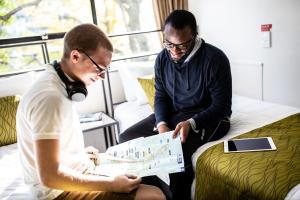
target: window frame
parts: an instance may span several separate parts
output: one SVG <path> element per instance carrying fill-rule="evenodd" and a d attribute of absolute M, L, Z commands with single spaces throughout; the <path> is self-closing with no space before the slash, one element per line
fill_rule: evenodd
<path fill-rule="evenodd" d="M 31 36 L 21 37 L 12 38 L 0 39 L 0 49 L 5 48 L 9 48 L 26 46 L 35 45 L 41 45 L 42 52 L 44 64 L 51 63 L 48 49 L 48 41 L 54 40 L 63 39 L 66 32 L 59 32 L 57 33 L 46 33 L 42 35 Z M 121 33 L 115 34 L 108 34 L 108 38 L 136 35 L 151 33 L 158 33 L 162 31 L 161 29 L 156 29 L 152 30 L 144 30 L 128 32 Z M 112 62 L 116 61 L 127 60 L 157 55 L 160 52 L 150 52 L 148 53 L 134 54 L 122 56 L 117 56 L 119 57 L 112 58 Z M 42 71 L 45 69 L 41 68 L 21 70 L 4 73 L 0 73 L 0 78 L 7 76 L 15 75 L 32 71 Z M 96 9 L 95 4 L 95 0 L 90 0 L 91 9 L 93 24 L 98 25 Z M 114 69 L 109 70 L 113 71 Z"/>

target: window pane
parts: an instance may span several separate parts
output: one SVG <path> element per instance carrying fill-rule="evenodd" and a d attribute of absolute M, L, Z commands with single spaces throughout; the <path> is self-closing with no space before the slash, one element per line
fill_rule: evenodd
<path fill-rule="evenodd" d="M 147 56 L 139 58 L 129 59 L 125 60 L 117 61 L 112 62 L 111 67 L 112 71 L 114 69 L 118 69 L 119 67 L 126 66 L 146 67 L 153 67 L 153 72 L 154 70 L 154 66 L 155 60 L 157 56 L 158 55 L 154 55 L 152 56 Z"/>
<path fill-rule="evenodd" d="M 53 62 L 55 60 L 59 61 L 61 59 L 63 52 L 63 39 L 58 39 L 60 40 L 53 40 L 48 42 L 47 44 L 49 56 L 50 62 Z"/>
<path fill-rule="evenodd" d="M 40 35 L 46 33 L 65 32 L 74 26 L 83 23 L 92 23 L 92 19 L 90 1 L 86 0 L 78 0 L 74 1 L 68 0 L 43 0 L 37 1 L 15 0 L 13 1 L 9 0 L 0 1 L 0 16 L 7 16 L 7 19 L 0 20 L 0 39 L 7 38 L 23 37 L 27 36 Z M 8 13 L 13 10 L 18 8 L 22 9 L 9 17 Z M 32 5 L 32 2 L 36 2 L 36 3 Z"/>
<path fill-rule="evenodd" d="M 98 26 L 105 32 L 110 35 L 150 30 L 156 30 L 158 29 L 155 21 L 153 8 L 152 5 L 152 0 L 133 0 L 129 1 L 121 0 L 95 0 L 95 5 L 97 14 L 97 18 Z M 125 57 L 131 56 L 135 54 L 140 54 L 145 53 L 156 52 L 160 51 L 161 47 L 159 36 L 157 32 L 153 33 L 146 33 L 138 34 L 127 36 L 123 36 L 111 37 L 112 42 L 115 50 L 114 53 L 114 58 Z"/>
<path fill-rule="evenodd" d="M 110 38 L 113 44 L 114 48 L 114 58 L 116 58 L 124 56 L 129 56 L 135 54 L 158 52 L 161 50 L 161 45 L 159 41 L 159 36 L 157 32 L 152 32 L 154 33 L 139 34 L 126 36 L 122 36 L 114 37 Z"/>
<path fill-rule="evenodd" d="M 115 1 L 107 0 L 95 0 L 95 4 L 97 15 L 97 20 L 98 24 L 106 33 L 110 34 L 130 32 L 134 31 L 147 30 L 154 30 L 158 29 L 155 21 L 153 9 L 152 4 L 152 0 L 130 0 L 126 1 L 122 0 L 113 0 Z"/>
<path fill-rule="evenodd" d="M 7 48 L 1 48 L 0 51 L 0 73 L 5 73 L 19 71 L 30 69 L 34 69 L 42 67 L 44 63 L 44 61 L 42 53 L 42 49 L 41 45 L 32 45 L 28 46 L 19 47 Z"/>

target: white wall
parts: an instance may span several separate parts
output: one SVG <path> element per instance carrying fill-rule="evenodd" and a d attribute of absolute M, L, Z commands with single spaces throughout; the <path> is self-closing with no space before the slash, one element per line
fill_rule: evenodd
<path fill-rule="evenodd" d="M 263 94 L 264 100 L 293 106 L 300 107 L 300 0 L 202 0 L 189 0 L 189 5 L 190 11 L 194 13 L 197 19 L 199 26 L 199 32 L 206 42 L 210 43 L 222 49 L 227 55 L 231 61 L 235 61 L 249 63 L 263 63 Z M 272 48 L 264 48 L 260 47 L 260 24 L 273 24 L 272 31 Z"/>

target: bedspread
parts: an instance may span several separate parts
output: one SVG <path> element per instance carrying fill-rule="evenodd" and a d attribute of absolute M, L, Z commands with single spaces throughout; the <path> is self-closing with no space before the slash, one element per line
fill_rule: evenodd
<path fill-rule="evenodd" d="M 243 153 L 224 153 L 223 143 L 211 147 L 207 150 L 198 158 L 196 168 L 196 190 L 195 199 L 228 199 L 232 200 L 237 199 L 284 199 L 289 191 L 300 182 L 300 113 L 299 113 L 241 135 L 235 138 L 271 137 L 278 149 L 275 151 L 251 152 Z"/>

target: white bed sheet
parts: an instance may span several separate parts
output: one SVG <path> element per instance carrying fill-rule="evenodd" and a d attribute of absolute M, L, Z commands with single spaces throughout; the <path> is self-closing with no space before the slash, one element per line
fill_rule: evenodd
<path fill-rule="evenodd" d="M 25 185 L 23 178 L 23 175 L 20 162 L 19 157 L 17 146 L 17 144 L 11 144 L 13 145 L 9 145 L 1 147 L 0 148 L 0 199 L 6 200 L 10 199 L 11 200 L 27 200 L 34 199 L 34 198 L 30 192 L 29 188 Z"/>
<path fill-rule="evenodd" d="M 126 129 L 138 122 L 144 119 L 154 112 L 153 111 L 149 105 L 150 104 L 145 104 L 141 105 L 136 101 L 128 101 L 130 102 L 125 102 L 115 106 L 114 111 L 114 117 L 119 123 L 120 129 L 120 133 L 124 132 Z"/>
<path fill-rule="evenodd" d="M 226 139 L 229 139 L 255 129 L 279 120 L 293 114 L 300 112 L 300 109 L 292 107 L 261 101 L 240 96 L 234 95 L 233 98 L 232 105 L 231 128 L 227 135 L 223 138 L 219 140 L 212 142 L 207 143 L 199 148 L 192 156 L 192 160 L 194 169 L 195 169 L 197 160 L 200 155 L 206 150 L 213 145 L 218 144 L 222 142 Z M 300 189 L 299 185 L 293 188 L 287 196 L 286 199 L 300 199 Z M 194 199 L 195 193 L 195 179 L 192 186 L 192 199 Z"/>

